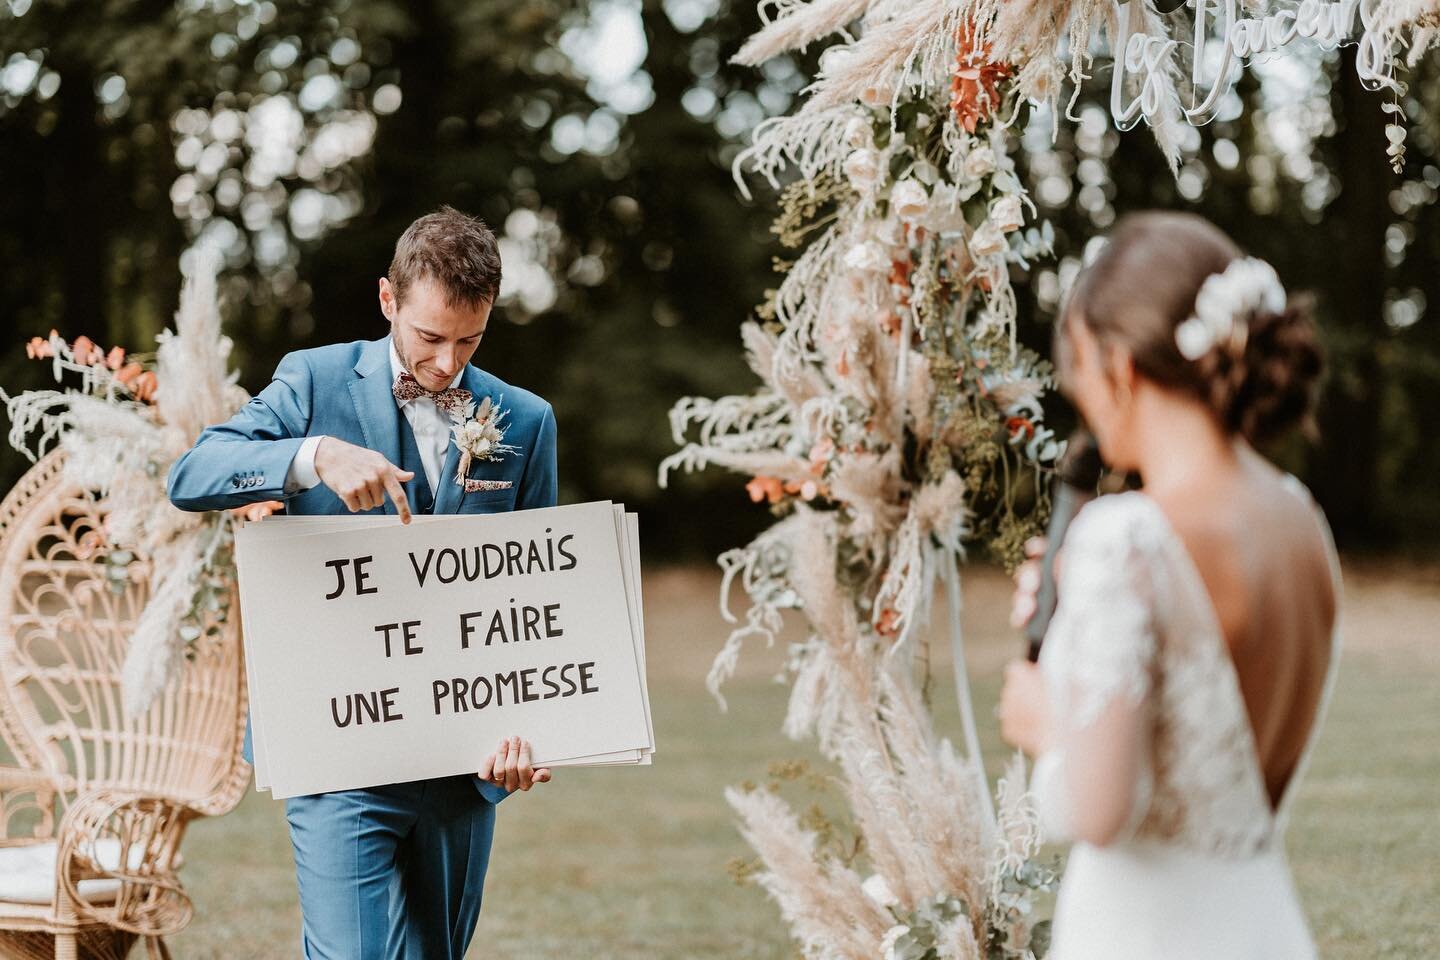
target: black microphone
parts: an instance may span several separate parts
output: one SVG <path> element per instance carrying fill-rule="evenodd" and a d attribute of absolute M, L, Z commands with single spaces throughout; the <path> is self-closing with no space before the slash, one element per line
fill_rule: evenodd
<path fill-rule="evenodd" d="M 1097 488 L 1105 468 L 1096 442 L 1088 431 L 1078 430 L 1070 439 L 1065 453 L 1057 464 L 1052 494 L 1052 510 L 1047 529 L 1047 547 L 1042 559 L 1041 576 L 1035 612 L 1027 624 L 1028 658 L 1031 662 L 1038 660 L 1040 648 L 1056 608 L 1058 599 L 1054 571 L 1054 562 L 1069 525 L 1082 507 L 1097 496 Z"/>

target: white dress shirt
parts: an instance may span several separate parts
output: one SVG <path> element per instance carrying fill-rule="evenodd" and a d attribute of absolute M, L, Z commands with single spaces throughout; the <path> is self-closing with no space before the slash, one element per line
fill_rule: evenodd
<path fill-rule="evenodd" d="M 438 498 L 441 479 L 440 474 L 451 438 L 449 416 L 428 397 L 421 397 L 399 404 L 407 419 L 414 435 L 432 497 Z M 286 490 L 291 493 L 309 489 L 319 483 L 320 479 L 314 465 L 315 451 L 324 436 L 313 436 L 305 439 L 287 471 Z M 405 371 L 392 340 L 389 349 L 391 382 Z M 463 367 L 449 384 L 450 388 L 458 387 L 464 372 Z"/>

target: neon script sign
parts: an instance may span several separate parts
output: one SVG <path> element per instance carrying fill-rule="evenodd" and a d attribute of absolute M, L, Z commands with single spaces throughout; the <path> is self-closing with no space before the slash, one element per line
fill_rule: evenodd
<path fill-rule="evenodd" d="M 1285 5 L 1260 16 L 1242 16 L 1237 0 L 1187 0 L 1184 5 L 1193 9 L 1194 32 L 1190 43 L 1193 101 L 1180 107 L 1186 120 L 1197 126 L 1211 121 L 1224 95 L 1233 89 L 1245 62 L 1284 55 L 1294 42 L 1307 39 L 1326 49 L 1349 43 L 1358 43 L 1357 67 L 1362 81 L 1373 89 L 1391 86 L 1389 49 L 1372 30 L 1375 8 L 1385 0 L 1281 0 Z M 1111 110 L 1118 127 L 1129 130 L 1142 118 L 1151 123 L 1163 113 L 1170 86 L 1164 75 L 1182 41 L 1168 35 L 1157 36 L 1140 30 L 1142 0 L 1114 0 L 1119 32 L 1114 43 L 1115 56 L 1111 92 Z"/>

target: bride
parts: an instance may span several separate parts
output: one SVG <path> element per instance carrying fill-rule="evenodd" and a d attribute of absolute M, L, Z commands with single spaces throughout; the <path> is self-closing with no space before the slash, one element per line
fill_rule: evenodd
<path fill-rule="evenodd" d="M 1289 299 L 1270 265 L 1244 256 L 1218 228 L 1190 214 L 1148 213 L 1123 218 L 1100 254 L 1079 276 L 1057 330 L 1057 359 L 1064 387 L 1091 428 L 1111 469 L 1138 472 L 1144 489 L 1100 497 L 1081 510 L 1065 538 L 1058 578 L 1059 602 L 1037 665 L 1019 662 L 1009 667 L 999 712 L 1005 739 L 1037 757 L 1033 784 L 1049 838 L 1074 842 L 1056 905 L 1051 959 L 1282 960 L 1316 955 L 1283 853 L 1283 833 L 1290 803 L 1316 736 L 1337 666 L 1338 567 L 1326 522 L 1302 485 L 1261 458 L 1249 443 L 1272 438 L 1307 419 L 1321 358 L 1304 305 Z M 1032 614 L 1037 573 L 1032 563 L 1019 575 L 1016 622 Z"/>

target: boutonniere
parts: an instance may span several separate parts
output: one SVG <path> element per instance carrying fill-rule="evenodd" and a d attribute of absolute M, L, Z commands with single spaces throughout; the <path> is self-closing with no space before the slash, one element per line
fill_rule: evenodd
<path fill-rule="evenodd" d="M 506 428 L 504 421 L 508 413 L 486 396 L 477 407 L 473 401 L 451 413 L 452 439 L 460 453 L 455 482 L 468 492 L 509 488 L 512 481 L 484 480 L 470 480 L 467 476 L 472 460 L 498 461 L 508 454 L 518 452 L 518 447 L 504 443 Z"/>

